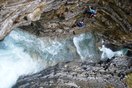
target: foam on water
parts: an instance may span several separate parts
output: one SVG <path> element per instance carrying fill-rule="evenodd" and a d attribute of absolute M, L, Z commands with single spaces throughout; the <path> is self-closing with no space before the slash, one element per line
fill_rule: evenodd
<path fill-rule="evenodd" d="M 43 66 L 42 65 L 39 60 L 34 61 L 29 55 L 24 52 L 23 48 L 17 47 L 11 48 L 13 47 L 7 47 L 4 49 L 0 49 L 0 88 L 11 88 L 11 87 L 17 80 L 19 76 L 24 75 L 31 74 L 37 72 L 42 69 Z"/>
<path fill-rule="evenodd" d="M 11 88 L 11 86 L 13 86 L 19 77 L 23 75 L 29 75 L 37 72 L 49 66 L 54 65 L 59 62 L 68 61 L 70 61 L 76 59 L 80 59 L 84 60 L 88 59 L 92 61 L 97 61 L 99 56 L 99 53 L 95 44 L 95 38 L 93 34 L 91 33 L 87 33 L 76 36 L 72 38 L 64 39 L 60 40 L 56 39 L 53 40 L 49 38 L 38 38 L 35 36 L 26 32 L 22 31 L 19 29 L 12 31 L 9 36 L 6 37 L 5 40 L 0 42 L 0 88 Z M 107 52 L 111 52 L 110 50 Z M 112 55 L 113 54 L 109 55 L 112 56 Z"/>
<path fill-rule="evenodd" d="M 82 34 L 77 36 L 73 38 L 74 45 L 76 46 L 77 51 L 83 61 L 84 60 L 89 59 L 89 60 L 92 59 L 90 60 L 95 61 L 98 59 L 96 58 L 100 56 L 99 55 L 96 48 L 97 48 L 95 44 L 95 38 L 93 34 L 91 33 L 85 33 L 87 34 Z"/>
<path fill-rule="evenodd" d="M 112 59 L 112 57 L 119 56 L 117 57 L 124 56 L 127 51 L 128 50 L 124 49 L 117 51 L 114 52 L 110 49 L 106 47 L 104 46 L 106 45 L 102 45 L 102 47 L 99 47 L 99 49 L 102 53 L 101 56 L 101 60 L 105 60 L 104 61 L 108 59 Z M 125 52 L 124 53 L 124 51 L 125 51 Z"/>
<path fill-rule="evenodd" d="M 72 60 L 78 58 L 78 55 L 75 49 L 75 47 L 72 41 L 72 39 L 69 39 L 64 41 L 52 40 L 49 38 L 41 39 L 26 32 L 24 32 L 19 29 L 19 30 L 12 31 L 9 36 L 6 37 L 5 40 L 0 42 L 0 88 L 11 88 L 16 82 L 19 77 L 23 75 L 27 75 L 35 73 L 49 66 L 56 64 L 58 62 L 67 61 Z"/>

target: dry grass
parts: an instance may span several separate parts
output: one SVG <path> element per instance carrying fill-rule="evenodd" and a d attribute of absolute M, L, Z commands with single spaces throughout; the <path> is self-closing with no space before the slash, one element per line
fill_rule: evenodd
<path fill-rule="evenodd" d="M 132 74 L 128 74 L 130 75 L 127 75 L 126 82 L 128 86 L 128 88 L 132 88 Z"/>

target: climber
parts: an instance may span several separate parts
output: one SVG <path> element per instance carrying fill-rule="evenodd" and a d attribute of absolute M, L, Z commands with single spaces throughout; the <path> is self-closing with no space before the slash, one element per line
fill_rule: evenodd
<path fill-rule="evenodd" d="M 85 25 L 83 21 L 79 21 L 79 23 L 78 21 L 76 25 L 81 28 L 84 28 Z"/>
<path fill-rule="evenodd" d="M 89 6 L 89 8 L 85 7 L 85 9 L 84 14 L 88 14 L 90 18 L 95 17 L 97 12 L 95 11 L 97 10 L 93 9 L 93 7 Z"/>

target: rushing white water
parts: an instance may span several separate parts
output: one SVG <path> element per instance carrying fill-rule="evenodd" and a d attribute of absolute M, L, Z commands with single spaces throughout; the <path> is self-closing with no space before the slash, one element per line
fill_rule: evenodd
<path fill-rule="evenodd" d="M 114 57 L 119 56 L 117 57 L 121 56 L 124 56 L 126 54 L 127 50 L 128 49 L 124 49 L 117 51 L 115 51 L 115 52 L 110 49 L 106 47 L 104 46 L 106 45 L 102 45 L 102 47 L 99 47 L 99 50 L 102 51 L 101 58 L 102 61 L 104 61 L 108 59 L 112 59 L 112 57 Z"/>
<path fill-rule="evenodd" d="M 24 45 L 22 44 L 26 41 L 28 42 L 32 42 L 30 41 L 29 40 L 25 38 L 25 40 L 24 40 L 22 36 L 17 34 L 16 32 L 12 32 L 3 42 L 0 42 L 0 88 L 11 88 L 11 87 L 17 80 L 19 76 L 24 75 L 30 74 L 40 71 L 43 67 L 43 63 L 42 65 L 41 60 L 37 59 L 37 60 L 32 59 L 30 55 L 26 53 L 24 49 L 21 45 Z M 23 42 L 19 42 L 21 41 L 23 40 Z"/>
<path fill-rule="evenodd" d="M 54 65 L 59 62 L 66 61 L 77 59 L 87 60 L 86 59 L 93 61 L 97 61 L 99 58 L 99 53 L 95 44 L 95 38 L 93 34 L 91 33 L 87 33 L 76 36 L 73 38 L 62 39 L 58 40 L 58 39 L 42 38 L 38 38 L 35 36 L 26 32 L 21 31 L 21 29 L 17 29 L 17 30 L 12 31 L 9 36 L 6 37 L 5 40 L 0 42 L 0 88 L 10 88 L 15 84 L 17 80 L 20 76 L 32 74 L 37 72 L 47 67 L 48 66 Z M 102 57 L 103 57 L 107 54 L 103 54 L 107 52 L 110 53 L 106 56 L 111 58 L 113 55 L 114 54 L 110 54 L 112 52 L 104 47 L 101 47 L 103 48 L 99 49 L 103 51 Z"/>
<path fill-rule="evenodd" d="M 88 59 L 92 61 L 98 61 L 96 60 L 100 58 L 96 58 L 100 56 L 99 55 L 96 48 L 97 48 L 95 44 L 95 39 L 93 34 L 91 33 L 85 33 L 87 34 L 82 34 L 73 38 L 73 41 L 76 47 L 77 51 L 80 56 L 82 60 L 84 60 Z"/>
<path fill-rule="evenodd" d="M 49 38 L 38 38 L 35 36 L 26 32 L 24 32 L 19 29 L 16 30 L 11 32 L 10 35 L 5 38 L 5 40 L 0 42 L 0 88 L 11 88 L 16 82 L 19 77 L 23 75 L 27 75 L 35 73 L 45 68 L 45 67 L 53 65 L 57 63 L 58 62 L 67 61 L 75 59 L 79 59 L 81 55 L 81 59 L 86 59 L 95 55 L 96 55 L 95 52 L 96 52 L 93 45 L 94 41 L 93 43 L 94 38 L 93 38 L 92 34 L 85 34 L 78 36 L 77 36 L 74 38 L 65 39 L 59 40 L 55 39 L 53 40 Z M 89 50 L 90 48 L 90 52 Z"/>

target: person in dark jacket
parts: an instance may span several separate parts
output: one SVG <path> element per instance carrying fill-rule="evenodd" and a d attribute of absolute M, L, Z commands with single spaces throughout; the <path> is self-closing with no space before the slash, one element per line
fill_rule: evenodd
<path fill-rule="evenodd" d="M 85 9 L 84 14 L 88 14 L 90 18 L 95 17 L 97 12 L 94 8 L 93 10 L 93 7 L 89 6 L 90 7 Z"/>
<path fill-rule="evenodd" d="M 83 28 L 85 26 L 83 21 L 79 21 L 79 23 L 78 21 L 76 25 L 81 28 Z"/>

